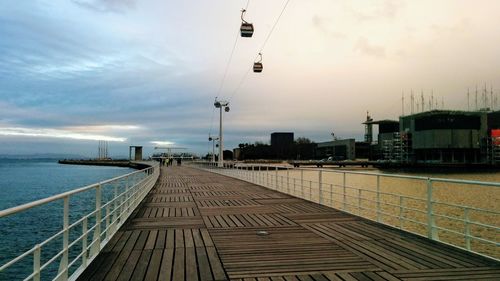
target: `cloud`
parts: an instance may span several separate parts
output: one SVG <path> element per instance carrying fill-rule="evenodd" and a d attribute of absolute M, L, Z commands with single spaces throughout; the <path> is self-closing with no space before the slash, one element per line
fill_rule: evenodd
<path fill-rule="evenodd" d="M 432 24 L 429 28 L 435 33 L 438 38 L 449 37 L 458 36 L 456 35 L 462 34 L 469 30 L 471 27 L 470 19 L 464 18 L 458 22 L 454 24 L 450 25 L 446 25 Z"/>
<path fill-rule="evenodd" d="M 386 52 L 385 48 L 381 46 L 373 45 L 365 38 L 361 37 L 357 42 L 354 49 L 364 54 L 371 56 L 382 58 L 386 56 Z"/>
<path fill-rule="evenodd" d="M 136 2 L 135 0 L 72 0 L 72 2 L 80 6 L 94 11 L 103 12 L 123 12 L 128 9 L 135 8 Z"/>
<path fill-rule="evenodd" d="M 151 143 L 157 146 L 171 146 L 175 144 L 174 142 L 168 141 L 152 141 L 149 143 Z"/>
<path fill-rule="evenodd" d="M 352 1 L 347 2 L 350 4 L 348 8 L 354 16 L 358 21 L 369 21 L 381 19 L 395 19 L 404 5 L 404 2 L 400 0 L 386 0 L 384 1 L 371 1 L 353 2 L 359 4 L 354 6 Z"/>
<path fill-rule="evenodd" d="M 0 135 L 5 136 L 13 136 L 34 137 L 57 138 L 69 139 L 80 140 L 101 140 L 115 142 L 122 142 L 126 141 L 126 138 L 103 135 L 73 132 L 73 131 L 59 129 L 41 128 L 34 128 L 12 127 L 0 127 Z"/>
<path fill-rule="evenodd" d="M 314 26 L 315 27 L 322 32 L 329 36 L 336 38 L 345 38 L 348 36 L 344 33 L 335 31 L 331 29 L 329 24 L 329 20 L 325 18 L 318 15 L 314 15 L 312 18 L 312 22 Z"/>

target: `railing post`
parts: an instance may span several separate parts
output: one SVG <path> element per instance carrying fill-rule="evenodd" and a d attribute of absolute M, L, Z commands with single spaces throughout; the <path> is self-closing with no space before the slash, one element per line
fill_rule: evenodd
<path fill-rule="evenodd" d="M 404 198 L 403 196 L 399 196 L 399 227 L 401 229 L 403 229 L 403 220 L 404 204 Z"/>
<path fill-rule="evenodd" d="M 63 206 L 64 204 L 63 211 L 63 254 L 61 258 L 58 274 L 59 276 L 60 274 L 60 279 L 58 280 L 67 280 L 68 278 L 68 264 L 69 230 L 69 196 L 67 196 L 63 198 Z"/>
<path fill-rule="evenodd" d="M 110 237 L 110 227 L 109 229 L 110 223 L 110 209 L 109 205 L 110 204 L 106 205 L 105 212 L 106 220 L 105 218 L 106 231 L 105 229 L 106 234 L 106 238 L 109 239 Z"/>
<path fill-rule="evenodd" d="M 286 170 L 286 174 L 287 182 L 286 180 L 287 184 L 287 194 L 290 194 L 290 189 L 289 174 L 289 169 L 287 166 Z"/>
<path fill-rule="evenodd" d="M 309 200 L 312 201 L 312 180 L 310 180 L 309 183 Z"/>
<path fill-rule="evenodd" d="M 261 167 L 259 164 L 258 168 L 257 181 L 258 184 L 262 184 L 262 178 L 261 171 Z"/>
<path fill-rule="evenodd" d="M 301 185 L 301 196 L 302 198 L 306 197 L 304 195 L 304 170 L 301 169 L 300 171 L 301 173 L 300 177 Z"/>
<path fill-rule="evenodd" d="M 269 189 L 270 188 L 269 175 L 269 166 L 267 166 L 266 169 L 266 183 L 267 181 L 266 185 Z"/>
<path fill-rule="evenodd" d="M 330 184 L 330 205 L 328 206 L 332 207 L 334 206 L 333 201 L 333 184 Z"/>
<path fill-rule="evenodd" d="M 347 208 L 347 202 L 346 185 L 346 174 L 347 173 L 343 172 L 343 185 L 342 183 L 343 189 L 343 210 L 346 210 Z"/>
<path fill-rule="evenodd" d="M 296 196 L 296 179 L 294 176 L 293 181 L 293 195 Z"/>
<path fill-rule="evenodd" d="M 113 231 L 114 231 L 117 225 L 119 216 L 118 208 L 119 204 L 118 191 L 118 182 L 115 182 L 113 186 L 114 190 L 114 194 L 113 199 L 114 203 L 113 212 L 113 217 L 112 224 L 114 225 L 113 227 Z"/>
<path fill-rule="evenodd" d="M 361 215 L 361 211 L 362 199 L 362 191 L 360 187 L 358 190 L 358 205 L 357 203 L 358 207 L 357 205 L 358 209 L 358 215 L 362 216 Z"/>
<path fill-rule="evenodd" d="M 255 171 L 255 166 L 252 166 L 252 172 L 251 176 L 252 180 L 252 183 L 255 183 L 255 174 L 254 169 Z"/>
<path fill-rule="evenodd" d="M 82 266 L 85 267 L 87 266 L 87 242 L 88 236 L 87 238 L 88 226 L 88 220 L 86 216 L 83 220 L 82 225 L 82 236 L 83 234 L 82 241 Z"/>
<path fill-rule="evenodd" d="M 275 185 L 275 190 L 278 190 L 278 166 L 275 166 L 275 178 L 276 176 L 275 180 L 276 186 Z"/>
<path fill-rule="evenodd" d="M 128 212 L 129 208 L 130 201 L 129 200 L 129 192 L 130 180 L 130 176 L 127 176 L 126 179 L 125 196 L 125 202 L 124 207 L 126 212 Z"/>
<path fill-rule="evenodd" d="M 377 222 L 381 222 L 381 210 L 380 193 L 380 175 L 377 175 L 376 191 L 376 195 L 377 199 L 376 198 L 377 206 Z"/>
<path fill-rule="evenodd" d="M 33 277 L 33 281 L 40 281 L 40 266 L 41 252 L 41 248 L 39 244 L 36 244 L 34 249 L 33 256 L 33 271 L 34 275 Z"/>
<path fill-rule="evenodd" d="M 465 229 L 465 239 L 466 249 L 469 251 L 471 251 L 471 242 L 470 223 L 470 215 L 469 208 L 465 207 L 464 210 Z"/>
<path fill-rule="evenodd" d="M 319 170 L 318 175 L 318 193 L 319 191 L 318 196 L 319 197 L 318 200 L 319 204 L 323 204 L 322 187 L 322 170 Z"/>
<path fill-rule="evenodd" d="M 101 184 L 99 184 L 96 188 L 96 222 L 93 240 L 92 239 L 93 244 L 91 248 L 91 256 L 93 256 L 97 254 L 100 250 L 101 238 L 101 217 L 102 219 L 101 202 L 102 198 L 101 197 Z M 128 185 L 128 180 L 127 183 Z"/>
<path fill-rule="evenodd" d="M 429 177 L 427 180 L 427 234 L 428 238 L 434 240 L 438 240 L 437 234 L 435 228 L 434 220 L 433 207 L 433 188 L 432 181 Z"/>

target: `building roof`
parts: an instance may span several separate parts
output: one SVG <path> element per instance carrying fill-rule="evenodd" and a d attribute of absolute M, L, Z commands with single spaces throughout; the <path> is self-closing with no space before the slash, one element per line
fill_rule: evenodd
<path fill-rule="evenodd" d="M 366 121 L 361 124 L 373 124 L 377 125 L 384 124 L 397 124 L 400 122 L 395 120 L 383 119 L 385 120 Z"/>
<path fill-rule="evenodd" d="M 420 112 L 403 116 L 402 117 L 404 118 L 409 117 L 426 116 L 438 114 L 459 115 L 479 115 L 491 113 L 491 111 L 482 111 L 484 110 L 472 111 L 452 110 L 430 110 L 432 111 L 428 111 Z"/>

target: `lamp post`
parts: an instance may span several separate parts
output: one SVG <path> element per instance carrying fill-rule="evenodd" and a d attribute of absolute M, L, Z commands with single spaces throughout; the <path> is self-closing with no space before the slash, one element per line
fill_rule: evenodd
<path fill-rule="evenodd" d="M 220 116 L 219 137 L 219 152 L 218 167 L 223 167 L 223 108 L 225 112 L 229 112 L 229 102 L 227 101 L 218 101 L 216 98 L 214 104 L 215 107 L 220 109 Z"/>
<path fill-rule="evenodd" d="M 208 141 L 212 141 L 212 163 L 215 163 L 215 141 L 219 140 L 219 138 L 217 137 L 213 137 L 209 135 Z"/>

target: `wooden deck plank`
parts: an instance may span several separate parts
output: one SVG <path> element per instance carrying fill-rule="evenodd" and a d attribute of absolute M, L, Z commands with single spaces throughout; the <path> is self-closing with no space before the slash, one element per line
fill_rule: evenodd
<path fill-rule="evenodd" d="M 145 276 L 150 260 L 152 254 L 152 250 L 143 250 L 145 251 L 141 251 L 141 254 L 137 263 L 134 270 L 131 280 L 144 280 Z"/>
<path fill-rule="evenodd" d="M 163 168 L 160 178 L 151 192 L 93 262 L 83 273 L 78 280 L 250 280 L 312 280 L 316 281 L 335 280 L 491 280 L 500 279 L 500 263 L 452 248 L 330 208 L 245 182 L 223 176 L 185 167 Z M 257 231 L 267 231 L 268 235 L 258 235 Z"/>
<path fill-rule="evenodd" d="M 144 280 L 147 281 L 154 281 L 159 279 L 159 272 L 162 259 L 163 251 L 160 249 L 154 249 L 153 251 L 152 249 L 152 254 L 149 262 Z"/>
<path fill-rule="evenodd" d="M 122 280 L 130 280 L 132 276 L 133 272 L 135 268 L 138 263 L 140 256 L 142 252 L 141 250 L 132 250 L 125 264 L 120 272 L 120 273 L 116 279 L 117 280 L 121 281 Z M 110 280 L 114 280 L 112 279 L 107 279 Z"/>
<path fill-rule="evenodd" d="M 168 280 L 168 281 L 172 280 L 171 275 L 173 267 L 174 253 L 174 248 L 166 248 L 163 252 L 162 260 L 158 277 L 158 280 Z"/>

